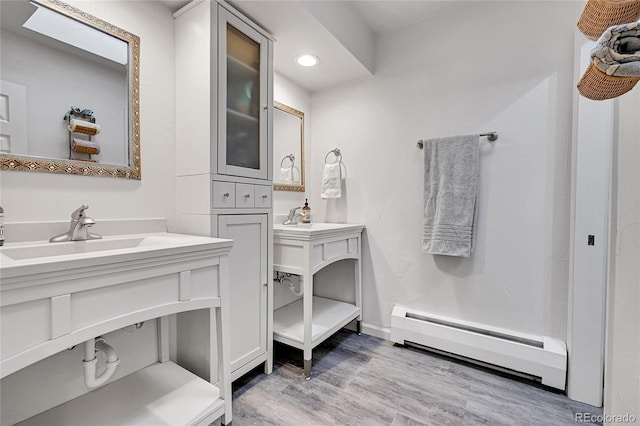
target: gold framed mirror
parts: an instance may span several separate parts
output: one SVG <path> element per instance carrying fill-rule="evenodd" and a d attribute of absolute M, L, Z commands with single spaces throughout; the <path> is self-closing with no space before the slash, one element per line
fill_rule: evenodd
<path fill-rule="evenodd" d="M 0 51 L 2 55 L 0 90 L 0 169 L 137 179 L 141 179 L 139 84 L 140 41 L 139 37 L 81 10 L 57 0 L 32 0 L 26 1 L 2 2 Z"/>
<path fill-rule="evenodd" d="M 276 190 L 304 192 L 305 188 L 304 176 L 305 172 L 304 150 L 304 113 L 279 102 L 274 102 L 273 138 L 274 164 L 274 170 L 273 189 Z"/>

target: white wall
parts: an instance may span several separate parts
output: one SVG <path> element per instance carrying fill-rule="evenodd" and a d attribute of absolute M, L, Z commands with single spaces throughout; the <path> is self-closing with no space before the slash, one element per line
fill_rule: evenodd
<path fill-rule="evenodd" d="M 99 232 L 100 220 L 108 219 L 167 217 L 171 228 L 174 216 L 175 166 L 175 126 L 173 57 L 173 21 L 170 10 L 165 6 L 156 2 L 146 1 L 134 2 L 113 0 L 95 2 L 73 1 L 69 3 L 141 37 L 140 80 L 140 92 L 142 181 L 99 177 L 70 176 L 64 175 L 10 171 L 0 171 L 0 204 L 4 207 L 6 222 L 67 220 L 73 210 L 83 203 L 90 204 L 89 215 L 99 222 L 94 229 Z M 11 235 L 6 235 L 7 241 L 11 243 Z"/>
<path fill-rule="evenodd" d="M 99 223 L 93 228 L 99 233 L 100 220 L 160 217 L 167 217 L 171 229 L 174 214 L 175 140 L 173 19 L 169 8 L 157 2 L 145 1 L 112 1 L 92 2 L 74 1 L 69 3 L 141 37 L 140 81 L 142 166 L 142 181 L 121 179 L 7 171 L 0 172 L 0 204 L 5 209 L 6 222 L 68 220 L 72 211 L 84 202 L 90 205 L 89 214 Z M 2 424 L 11 424 L 20 419 L 56 405 L 86 391 L 82 382 L 82 369 L 76 351 L 64 352 L 20 371 L 2 380 Z M 143 333 L 151 338 L 133 338 L 125 331 L 115 331 L 110 339 L 116 342 L 121 359 L 121 375 L 151 363 L 157 356 L 154 327 L 145 325 Z M 58 386 L 59 380 L 67 384 L 63 390 Z M 25 405 L 16 404 L 15 394 L 23 397 L 17 400 Z M 6 235 L 7 241 L 11 242 L 12 235 Z M 41 383 L 43 377 L 47 378 L 45 383 Z"/>
<path fill-rule="evenodd" d="M 631 415 L 640 420 L 640 228 L 640 136 L 640 92 L 637 88 L 618 99 L 617 118 L 617 141 L 615 145 L 612 204 L 612 236 L 608 301 L 607 344 L 605 359 L 605 414 L 610 415 Z"/>
<path fill-rule="evenodd" d="M 363 253 L 363 321 L 377 327 L 389 327 L 391 310 L 394 303 L 416 307 L 430 312 L 531 333 L 565 338 L 566 328 L 569 239 L 571 114 L 573 83 L 573 35 L 575 23 L 583 7 L 583 2 L 479 2 L 379 37 L 375 77 L 313 94 L 310 200 L 317 221 L 366 223 Z M 488 131 L 499 131 L 500 139 L 493 144 L 481 142 L 480 207 L 477 250 L 470 260 L 422 253 L 420 247 L 423 165 L 423 153 L 416 148 L 416 139 Z M 324 201 L 319 196 L 322 163 L 326 152 L 337 146 L 341 149 L 347 173 L 343 199 Z"/>

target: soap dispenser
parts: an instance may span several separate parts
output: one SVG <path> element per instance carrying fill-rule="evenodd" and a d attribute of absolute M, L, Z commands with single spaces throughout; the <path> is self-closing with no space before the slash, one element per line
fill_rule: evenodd
<path fill-rule="evenodd" d="M 301 219 L 302 219 L 302 223 L 311 223 L 311 209 L 308 204 L 308 199 L 305 199 L 305 203 L 301 210 L 302 210 L 302 214 Z"/>

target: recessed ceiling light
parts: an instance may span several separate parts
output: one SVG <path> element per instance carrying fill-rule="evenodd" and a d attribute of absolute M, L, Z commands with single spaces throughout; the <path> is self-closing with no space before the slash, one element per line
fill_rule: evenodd
<path fill-rule="evenodd" d="M 296 62 L 300 65 L 306 67 L 311 67 L 317 65 L 320 61 L 318 57 L 314 55 L 308 54 L 303 54 L 296 59 Z"/>

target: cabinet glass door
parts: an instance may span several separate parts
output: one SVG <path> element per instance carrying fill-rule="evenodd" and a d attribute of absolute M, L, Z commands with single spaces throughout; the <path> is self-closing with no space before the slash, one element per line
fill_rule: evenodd
<path fill-rule="evenodd" d="M 219 68 L 220 72 L 219 97 L 219 152 L 218 167 L 221 174 L 267 179 L 267 155 L 267 92 L 267 39 L 252 28 L 220 6 L 220 49 Z"/>

